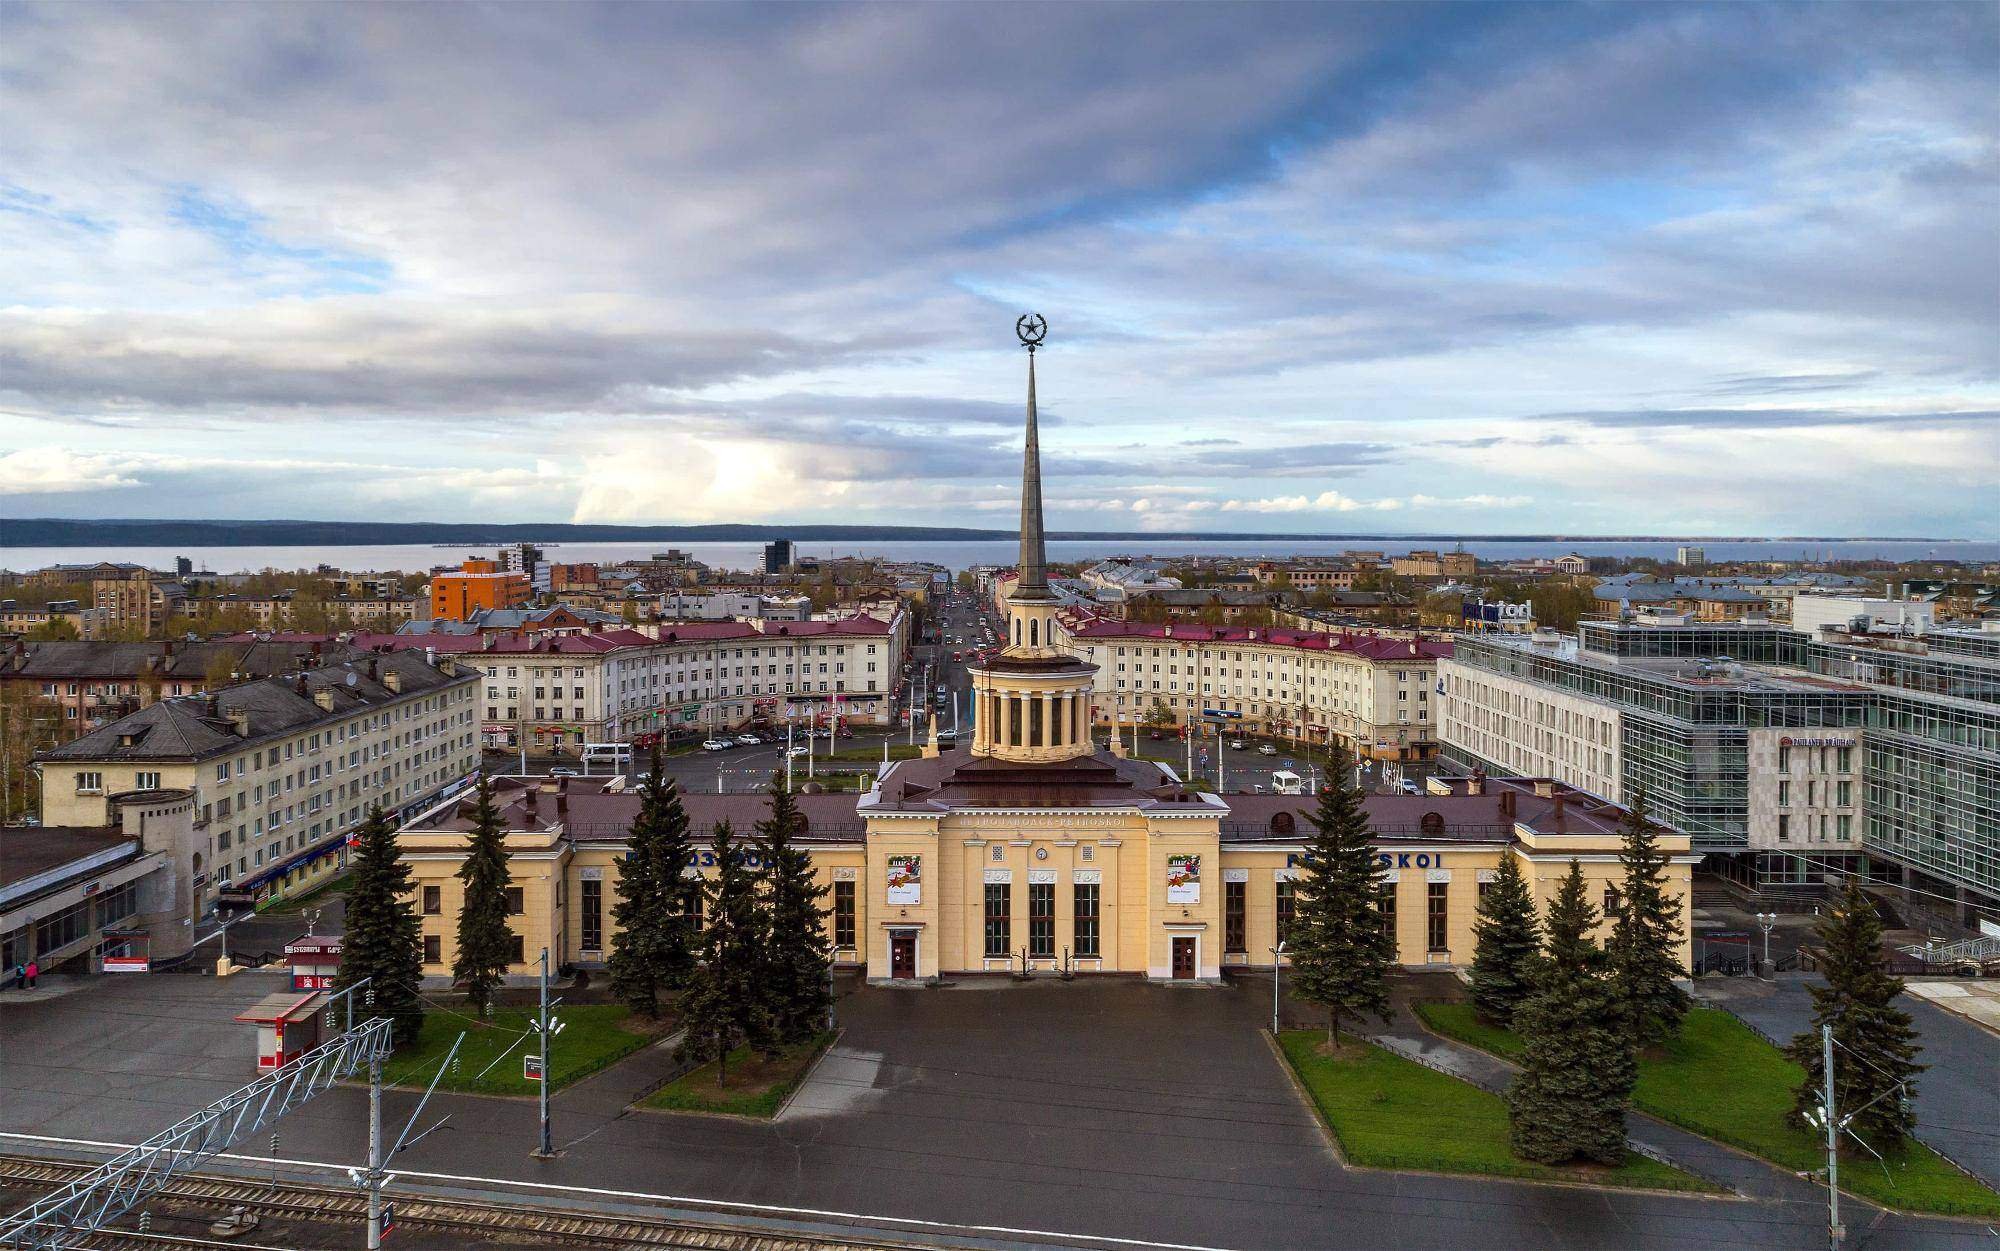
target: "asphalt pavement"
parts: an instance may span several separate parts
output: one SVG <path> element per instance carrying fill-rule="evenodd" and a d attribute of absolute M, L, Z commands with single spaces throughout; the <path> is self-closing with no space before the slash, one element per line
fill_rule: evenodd
<path fill-rule="evenodd" d="M 1180 988 L 1116 979 L 1032 983 L 969 979 L 952 989 L 858 991 L 839 1002 L 842 1037 L 776 1123 L 627 1111 L 614 1088 L 631 1084 L 619 1067 L 555 1095 L 556 1160 L 535 1160 L 533 1101 L 438 1094 L 424 1119 L 445 1124 L 395 1159 L 398 1173 L 503 1178 L 590 1189 L 607 1202 L 725 1201 L 1009 1229 L 1018 1243 L 1048 1242 L 1039 1231 L 1238 1251 L 1397 1248 L 1815 1248 L 1824 1246 L 1824 1209 L 1813 1204 L 1644 1194 L 1344 1168 L 1258 1028 L 1269 1012 L 1268 987 Z M 252 1031 L 229 1017 L 279 983 L 266 973 L 223 980 L 182 975 L 108 979 L 91 991 L 0 1013 L 8 1085 L 0 1130 L 129 1144 L 254 1077 Z M 365 1151 L 366 1092 L 343 1087 L 285 1117 L 281 1157 L 350 1164 Z M 1855 1213 L 1849 1247 L 1967 1249 L 1994 1245 L 1978 1224 L 1882 1217 Z M 418 1096 L 396 1090 L 384 1098 L 392 1134 L 408 1119 Z M 239 1149 L 254 1156 L 269 1150 L 263 1136 Z M 476 1181 L 423 1183 L 478 1190 Z"/>

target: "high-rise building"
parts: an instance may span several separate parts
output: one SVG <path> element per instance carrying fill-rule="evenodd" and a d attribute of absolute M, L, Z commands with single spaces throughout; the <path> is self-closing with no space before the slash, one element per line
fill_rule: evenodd
<path fill-rule="evenodd" d="M 1705 549 L 1701 546 L 1683 545 L 1676 548 L 1676 563 L 1684 568 L 1697 569 L 1706 567 Z"/>
<path fill-rule="evenodd" d="M 767 574 L 775 574 L 782 573 L 795 562 L 795 545 L 791 540 L 779 539 L 767 543 L 764 547 L 763 558 L 763 571 Z"/>

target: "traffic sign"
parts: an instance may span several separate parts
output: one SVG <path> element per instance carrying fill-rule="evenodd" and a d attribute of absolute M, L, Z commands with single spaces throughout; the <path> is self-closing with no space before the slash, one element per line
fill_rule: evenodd
<path fill-rule="evenodd" d="M 384 1202 L 381 1209 L 381 1216 L 379 1236 L 386 1237 L 394 1229 L 394 1207 L 393 1202 Z"/>
<path fill-rule="evenodd" d="M 529 1054 L 523 1056 L 523 1074 L 524 1080 L 538 1082 L 543 1080 L 542 1057 L 537 1054 Z"/>
<path fill-rule="evenodd" d="M 1216 718 L 1239 719 L 1243 716 L 1240 712 L 1218 709 L 1203 709 L 1201 715 L 1205 718 Z"/>

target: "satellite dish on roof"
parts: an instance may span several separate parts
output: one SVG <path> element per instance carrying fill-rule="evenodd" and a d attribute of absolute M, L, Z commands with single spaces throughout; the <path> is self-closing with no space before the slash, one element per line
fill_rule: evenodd
<path fill-rule="evenodd" d="M 356 685 L 358 681 L 358 675 L 350 671 L 345 677 L 344 681 L 347 686 L 351 687 Z"/>

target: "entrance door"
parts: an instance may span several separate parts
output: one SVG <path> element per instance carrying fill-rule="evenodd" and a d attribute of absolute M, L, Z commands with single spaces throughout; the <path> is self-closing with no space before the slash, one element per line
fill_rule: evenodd
<path fill-rule="evenodd" d="M 1172 949 L 1172 978 L 1176 980 L 1192 980 L 1197 976 L 1196 967 L 1197 939 L 1191 936 L 1176 936 L 1171 939 Z"/>
<path fill-rule="evenodd" d="M 890 976 L 895 979 L 914 979 L 916 975 L 916 953 L 917 935 L 910 931 L 893 931 L 890 936 Z"/>

